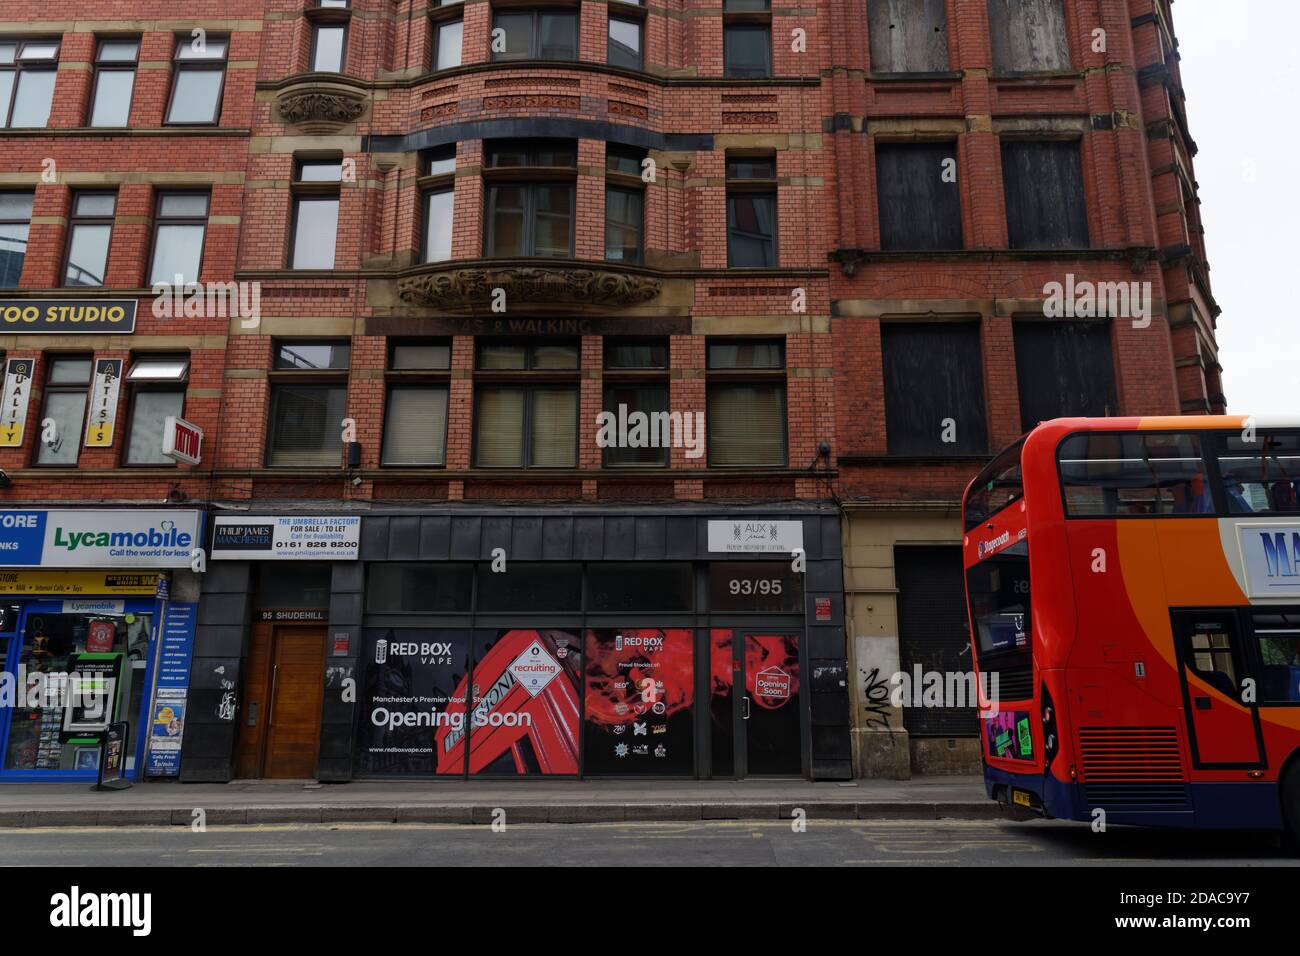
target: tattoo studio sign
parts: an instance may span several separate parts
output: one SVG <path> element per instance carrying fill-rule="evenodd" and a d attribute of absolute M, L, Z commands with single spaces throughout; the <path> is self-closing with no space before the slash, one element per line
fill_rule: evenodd
<path fill-rule="evenodd" d="M 25 333 L 38 334 L 129 334 L 135 331 L 137 304 L 136 300 L 46 300 L 0 299 L 0 333 L 7 334 Z"/>

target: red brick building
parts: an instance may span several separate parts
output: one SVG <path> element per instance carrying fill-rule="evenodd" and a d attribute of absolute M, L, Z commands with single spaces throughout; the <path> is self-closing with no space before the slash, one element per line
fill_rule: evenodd
<path fill-rule="evenodd" d="M 47 549 L 13 566 L 170 569 L 170 592 L 149 618 L 156 632 L 193 607 L 187 675 L 159 695 L 153 658 L 143 652 L 124 711 L 156 728 L 160 704 L 187 709 L 182 740 L 135 757 L 185 779 L 406 774 L 900 774 L 973 755 L 965 714 L 914 723 L 869 711 L 870 673 L 954 661 L 949 621 L 909 614 L 908 587 L 927 608 L 952 596 L 961 487 L 989 456 L 1042 417 L 1221 410 L 1208 285 L 1168 4 L 1146 0 L 890 0 L 850 3 L 463 0 L 225 0 L 182 15 L 159 1 L 17 3 L 0 15 L 0 155 L 0 343 L 9 373 L 0 432 L 5 508 L 45 515 Z M 156 525 L 203 511 L 202 554 L 49 560 L 53 530 L 78 505 Z M 25 570 L 14 583 L 11 660 L 28 655 L 32 620 L 75 583 Z M 1133 314 L 1044 316 L 1052 283 L 1121 283 Z M 46 748 L 30 714 L 31 759 L 0 772 L 76 772 L 74 751 Z M 174 417 L 203 430 L 200 462 L 178 463 L 161 450 Z M 89 619 L 60 610 L 71 653 Z M 129 611 L 99 611 L 130 644 Z"/>

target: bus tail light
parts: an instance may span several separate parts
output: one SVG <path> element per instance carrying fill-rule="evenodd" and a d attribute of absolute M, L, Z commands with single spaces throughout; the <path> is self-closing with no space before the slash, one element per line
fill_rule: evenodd
<path fill-rule="evenodd" d="M 1044 765 L 1045 770 L 1051 766 L 1060 749 L 1058 731 L 1055 716 L 1055 707 L 1050 693 L 1044 683 L 1041 694 L 1042 708 L 1041 712 L 1042 720 L 1045 760 Z"/>

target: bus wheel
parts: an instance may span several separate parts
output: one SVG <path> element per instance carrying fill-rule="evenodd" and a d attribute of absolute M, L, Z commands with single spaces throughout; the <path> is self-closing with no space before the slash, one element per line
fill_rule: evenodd
<path fill-rule="evenodd" d="M 1285 834 L 1288 846 L 1291 850 L 1300 853 L 1300 762 L 1294 762 L 1282 781 L 1281 792 L 1282 806 L 1285 829 Z"/>

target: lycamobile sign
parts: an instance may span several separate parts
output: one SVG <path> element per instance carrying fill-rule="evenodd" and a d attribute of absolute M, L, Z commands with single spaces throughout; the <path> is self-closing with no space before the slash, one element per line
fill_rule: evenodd
<path fill-rule="evenodd" d="M 85 511 L 0 511 L 0 566 L 89 567 L 188 567 L 200 539 L 202 513 L 197 511 Z"/>

